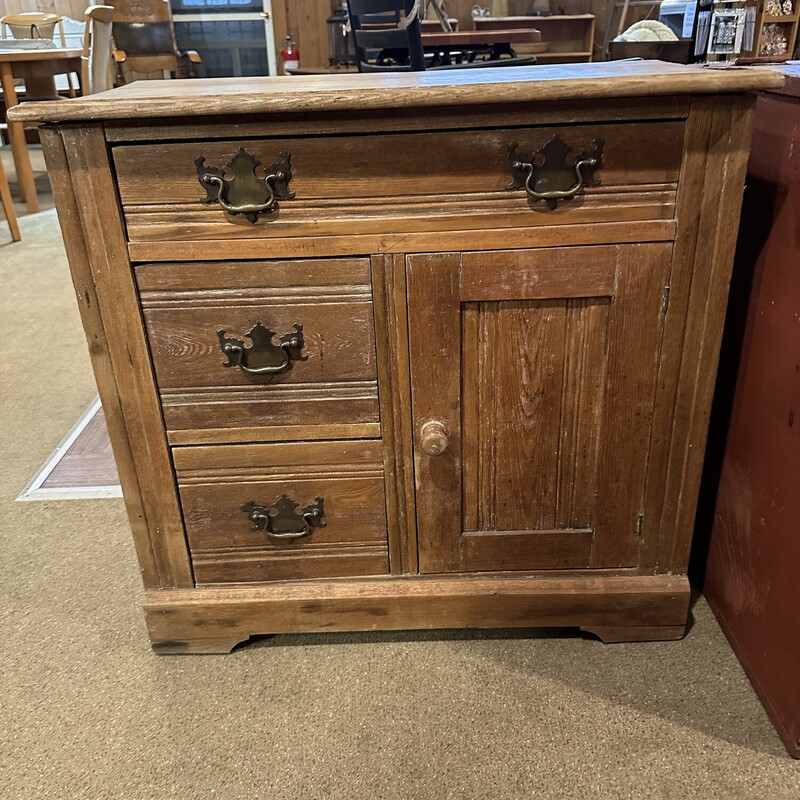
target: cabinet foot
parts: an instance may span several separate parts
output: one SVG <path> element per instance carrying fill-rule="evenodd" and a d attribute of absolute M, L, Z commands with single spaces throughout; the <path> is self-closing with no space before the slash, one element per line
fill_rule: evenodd
<path fill-rule="evenodd" d="M 248 640 L 249 636 L 245 639 L 237 638 L 204 638 L 168 641 L 156 641 L 151 644 L 154 653 L 161 655 L 178 654 L 228 654 L 239 644 Z"/>
<path fill-rule="evenodd" d="M 687 629 L 685 625 L 676 626 L 591 626 L 581 627 L 582 631 L 596 635 L 603 643 L 639 642 L 673 640 L 682 639 Z"/>

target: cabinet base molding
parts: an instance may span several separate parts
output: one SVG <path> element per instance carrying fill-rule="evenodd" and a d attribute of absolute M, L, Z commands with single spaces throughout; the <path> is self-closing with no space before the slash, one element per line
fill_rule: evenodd
<path fill-rule="evenodd" d="M 652 639 L 676 639 L 683 635 L 689 604 L 689 583 L 685 576 L 577 577 L 561 578 L 456 577 L 398 578 L 352 581 L 285 583 L 268 586 L 155 591 L 146 593 L 144 606 L 150 638 L 156 653 L 228 653 L 236 644 L 258 634 L 459 628 L 579 627 L 597 634 L 604 641 L 638 641 Z"/>
<path fill-rule="evenodd" d="M 152 642 L 152 648 L 155 653 L 161 655 L 184 654 L 227 654 L 245 640 L 224 638 L 213 639 L 207 638 L 194 638 L 178 641 L 170 641 Z"/>
<path fill-rule="evenodd" d="M 675 640 L 683 638 L 686 632 L 686 624 L 679 625 L 655 626 L 582 626 L 580 630 L 597 636 L 603 643 L 621 643 Z"/>

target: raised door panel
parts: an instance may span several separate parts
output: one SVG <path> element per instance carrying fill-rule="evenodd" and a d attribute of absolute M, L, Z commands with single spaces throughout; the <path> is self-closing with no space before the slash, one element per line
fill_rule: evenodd
<path fill-rule="evenodd" d="M 639 517 L 642 505 L 663 314 L 661 307 L 672 247 L 667 244 L 410 256 L 407 262 L 411 368 L 420 564 L 422 572 L 564 569 L 634 566 L 639 552 Z M 437 421 L 447 432 L 447 449 L 435 456 L 426 451 L 425 424 Z"/>

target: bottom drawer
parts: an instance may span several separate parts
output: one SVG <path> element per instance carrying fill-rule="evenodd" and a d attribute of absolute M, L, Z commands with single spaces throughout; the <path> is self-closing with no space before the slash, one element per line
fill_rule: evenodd
<path fill-rule="evenodd" d="M 207 584 L 376 575 L 388 574 L 389 570 L 383 463 L 380 440 L 311 443 L 269 444 L 173 448 L 173 455 L 196 584 Z"/>

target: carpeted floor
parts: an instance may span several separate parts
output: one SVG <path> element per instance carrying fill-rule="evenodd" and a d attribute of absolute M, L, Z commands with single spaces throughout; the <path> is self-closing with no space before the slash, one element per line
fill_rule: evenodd
<path fill-rule="evenodd" d="M 285 636 L 259 641 L 228 656 L 156 657 L 150 653 L 139 608 L 140 582 L 121 500 L 21 503 L 13 500 L 94 395 L 94 387 L 53 210 L 22 218 L 23 245 L 12 245 L 0 220 L 0 278 L 2 282 L 2 408 L 1 511 L 0 796 L 5 800 L 78 800 L 309 799 L 380 800 L 618 798 L 797 800 L 800 795 L 800 764 L 789 759 L 704 601 L 694 608 L 694 626 L 683 642 L 609 646 L 562 631 Z"/>

